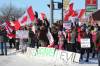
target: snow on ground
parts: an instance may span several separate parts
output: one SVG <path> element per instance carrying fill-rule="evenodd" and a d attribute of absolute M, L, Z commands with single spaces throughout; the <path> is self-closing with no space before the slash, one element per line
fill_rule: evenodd
<path fill-rule="evenodd" d="M 97 59 L 90 59 L 89 63 L 87 63 L 83 61 L 79 64 L 77 63 L 71 64 L 67 64 L 62 62 L 58 59 L 54 59 L 49 57 L 42 57 L 30 56 L 26 56 L 20 53 L 15 51 L 15 49 L 11 49 L 13 50 L 8 50 L 8 56 L 0 56 L 0 66 L 98 66 L 97 61 Z"/>

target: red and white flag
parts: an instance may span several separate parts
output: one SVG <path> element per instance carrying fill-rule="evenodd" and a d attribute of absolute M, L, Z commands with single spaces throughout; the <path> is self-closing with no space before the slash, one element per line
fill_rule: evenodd
<path fill-rule="evenodd" d="M 75 16 L 75 13 L 73 9 L 73 4 L 72 2 L 69 6 L 68 13 L 67 11 L 64 17 L 64 21 L 68 21 L 70 17 L 70 16 L 74 15 L 72 16 Z"/>
<path fill-rule="evenodd" d="M 73 11 L 71 15 L 73 17 L 79 16 L 77 15 L 79 14 L 75 11 Z"/>
<path fill-rule="evenodd" d="M 47 47 L 51 47 L 52 46 L 53 48 L 54 43 L 54 39 L 50 31 L 48 31 L 47 35 L 50 45 Z"/>
<path fill-rule="evenodd" d="M 14 27 L 12 27 L 10 22 L 8 21 L 5 22 L 5 27 L 9 32 L 8 33 L 13 31 L 14 29 Z"/>
<path fill-rule="evenodd" d="M 23 26 L 31 24 L 35 19 L 35 13 L 32 9 L 32 6 L 30 6 L 26 11 L 24 15 L 17 20 L 16 20 L 13 22 L 10 23 L 15 27 L 15 30 L 19 30 L 20 27 Z"/>
<path fill-rule="evenodd" d="M 35 13 L 32 8 L 32 6 L 29 6 L 29 7 L 26 11 L 24 15 L 18 19 L 19 22 L 21 26 L 23 26 L 27 24 L 30 24 L 36 20 Z"/>
<path fill-rule="evenodd" d="M 64 21 L 66 21 L 70 20 L 70 17 L 76 17 L 80 18 L 84 15 L 85 11 L 85 9 L 82 9 L 78 12 L 73 9 L 73 4 L 72 2 L 69 6 L 68 12 L 65 13 Z"/>
<path fill-rule="evenodd" d="M 30 17 L 31 21 L 34 21 L 35 19 L 35 13 L 32 9 L 32 6 L 30 6 L 27 10 L 28 16 Z"/>
<path fill-rule="evenodd" d="M 64 21 L 68 21 L 71 15 L 71 13 L 69 12 L 67 13 L 66 13 L 64 17 Z"/>
<path fill-rule="evenodd" d="M 84 15 L 86 10 L 85 9 L 81 9 L 79 13 L 78 18 L 80 18 Z"/>
<path fill-rule="evenodd" d="M 14 26 L 16 31 L 20 29 L 20 24 L 18 20 L 17 20 L 15 21 L 14 22 Z"/>
<path fill-rule="evenodd" d="M 11 26 L 10 22 L 5 22 L 5 28 L 7 32 L 7 37 L 11 39 L 11 38 L 15 38 L 15 34 L 12 33 L 13 29 L 14 30 Z"/>
<path fill-rule="evenodd" d="M 69 6 L 69 11 L 73 11 L 73 4 L 72 2 Z"/>

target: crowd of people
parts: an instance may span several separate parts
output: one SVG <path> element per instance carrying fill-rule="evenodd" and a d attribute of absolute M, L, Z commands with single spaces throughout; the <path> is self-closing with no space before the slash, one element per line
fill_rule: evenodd
<path fill-rule="evenodd" d="M 70 51 L 72 52 L 76 52 L 81 54 L 81 56 L 80 60 L 84 60 L 83 59 L 84 54 L 87 54 L 86 58 L 86 62 L 88 62 L 90 57 L 90 53 L 92 54 L 92 58 L 95 58 L 97 54 L 98 55 L 99 55 L 98 53 L 100 49 L 100 27 L 97 23 L 95 26 L 85 24 L 84 22 L 84 24 L 80 26 L 78 23 L 78 22 L 71 23 L 71 28 L 69 29 L 64 29 L 63 26 L 63 22 L 61 20 L 56 22 L 55 24 L 54 22 L 50 28 L 50 25 L 47 19 L 42 20 L 38 19 L 38 23 L 34 23 L 33 25 L 35 26 L 35 31 L 36 32 L 32 31 L 32 27 L 31 25 L 22 27 L 18 30 L 28 30 L 29 32 L 29 38 L 27 39 L 23 39 L 23 44 L 27 44 L 27 46 L 29 46 L 33 48 L 37 47 L 38 49 L 40 46 L 45 47 L 52 47 L 57 49 Z M 1 55 L 5 55 L 3 54 L 7 55 L 7 42 L 9 42 L 9 48 L 13 48 L 13 47 L 17 49 L 15 50 L 19 50 L 19 46 L 21 42 L 19 38 L 9 38 L 6 36 L 7 34 L 6 30 L 2 28 L 0 30 L 0 39 L 1 51 Z M 87 48 L 81 48 L 81 39 L 84 38 L 89 38 L 90 40 L 91 47 Z M 53 37 L 54 41 L 51 45 L 47 36 L 48 31 L 50 31 Z M 16 31 L 13 31 L 13 34 L 16 34 Z M 5 54 L 4 52 L 5 49 Z"/>
<path fill-rule="evenodd" d="M 87 54 L 86 58 L 86 62 L 88 62 L 91 55 L 90 56 L 90 52 L 92 54 L 92 58 L 98 57 L 95 55 L 98 55 L 98 51 L 100 50 L 100 45 L 99 47 L 100 43 L 100 25 L 99 27 L 97 23 L 95 26 L 87 25 L 88 24 L 84 24 L 80 26 L 77 24 L 74 25 L 74 27 L 72 22 L 71 29 L 65 30 L 63 28 L 62 22 L 57 22 L 59 23 L 54 23 L 52 28 L 51 31 L 52 34 L 54 38 L 55 43 L 54 41 L 54 45 L 59 46 L 55 48 L 63 50 L 65 50 L 73 52 L 76 52 L 81 54 L 80 60 L 83 60 L 83 55 L 86 54 Z M 83 39 L 84 38 L 89 38 L 90 40 L 90 47 L 88 48 L 82 48 L 81 45 L 81 39 Z"/>

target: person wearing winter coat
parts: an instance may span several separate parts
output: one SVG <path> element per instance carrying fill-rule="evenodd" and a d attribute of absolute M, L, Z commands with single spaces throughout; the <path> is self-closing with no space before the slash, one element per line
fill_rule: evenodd
<path fill-rule="evenodd" d="M 1 48 L 0 46 L 1 50 L 1 54 L 0 55 L 7 55 L 7 47 L 6 43 L 8 40 L 7 35 L 6 37 L 7 33 L 5 29 L 1 29 L 0 32 L 0 42 Z"/>
<path fill-rule="evenodd" d="M 100 27 L 99 25 L 98 30 L 96 36 L 97 34 L 96 38 L 96 41 L 98 53 L 98 66 L 100 66 Z"/>

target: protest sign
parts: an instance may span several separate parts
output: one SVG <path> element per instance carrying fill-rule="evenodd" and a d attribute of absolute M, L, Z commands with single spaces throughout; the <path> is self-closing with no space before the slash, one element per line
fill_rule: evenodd
<path fill-rule="evenodd" d="M 90 48 L 90 39 L 88 38 L 83 38 L 85 39 L 81 39 L 81 48 Z"/>
<path fill-rule="evenodd" d="M 29 56 L 33 57 L 31 56 L 43 57 L 47 57 L 54 58 L 52 60 L 56 59 L 57 60 L 61 62 L 67 63 L 68 64 L 77 62 L 78 63 L 80 58 L 80 54 L 78 53 L 71 52 L 62 50 L 57 50 L 54 48 L 38 47 L 40 48 L 36 50 L 36 49 L 27 48 L 27 53 L 26 54 L 29 58 Z"/>
<path fill-rule="evenodd" d="M 19 30 L 17 31 L 16 32 L 16 38 L 27 39 L 29 34 L 29 31 L 25 30 Z"/>
<path fill-rule="evenodd" d="M 72 52 L 61 50 L 56 50 L 55 55 L 55 57 L 59 59 L 59 58 L 64 62 L 69 64 L 70 63 L 79 62 L 80 56 L 80 55 L 81 54 Z"/>
<path fill-rule="evenodd" d="M 63 28 L 66 29 L 71 29 L 71 22 L 69 20 L 68 22 L 64 22 L 63 24 Z"/>
<path fill-rule="evenodd" d="M 39 47 L 38 51 L 37 56 L 46 56 L 53 57 L 54 56 L 55 48 L 49 48 L 43 47 Z"/>
<path fill-rule="evenodd" d="M 75 53 L 74 62 L 80 63 L 79 62 L 80 58 L 80 54 L 79 53 Z"/>

